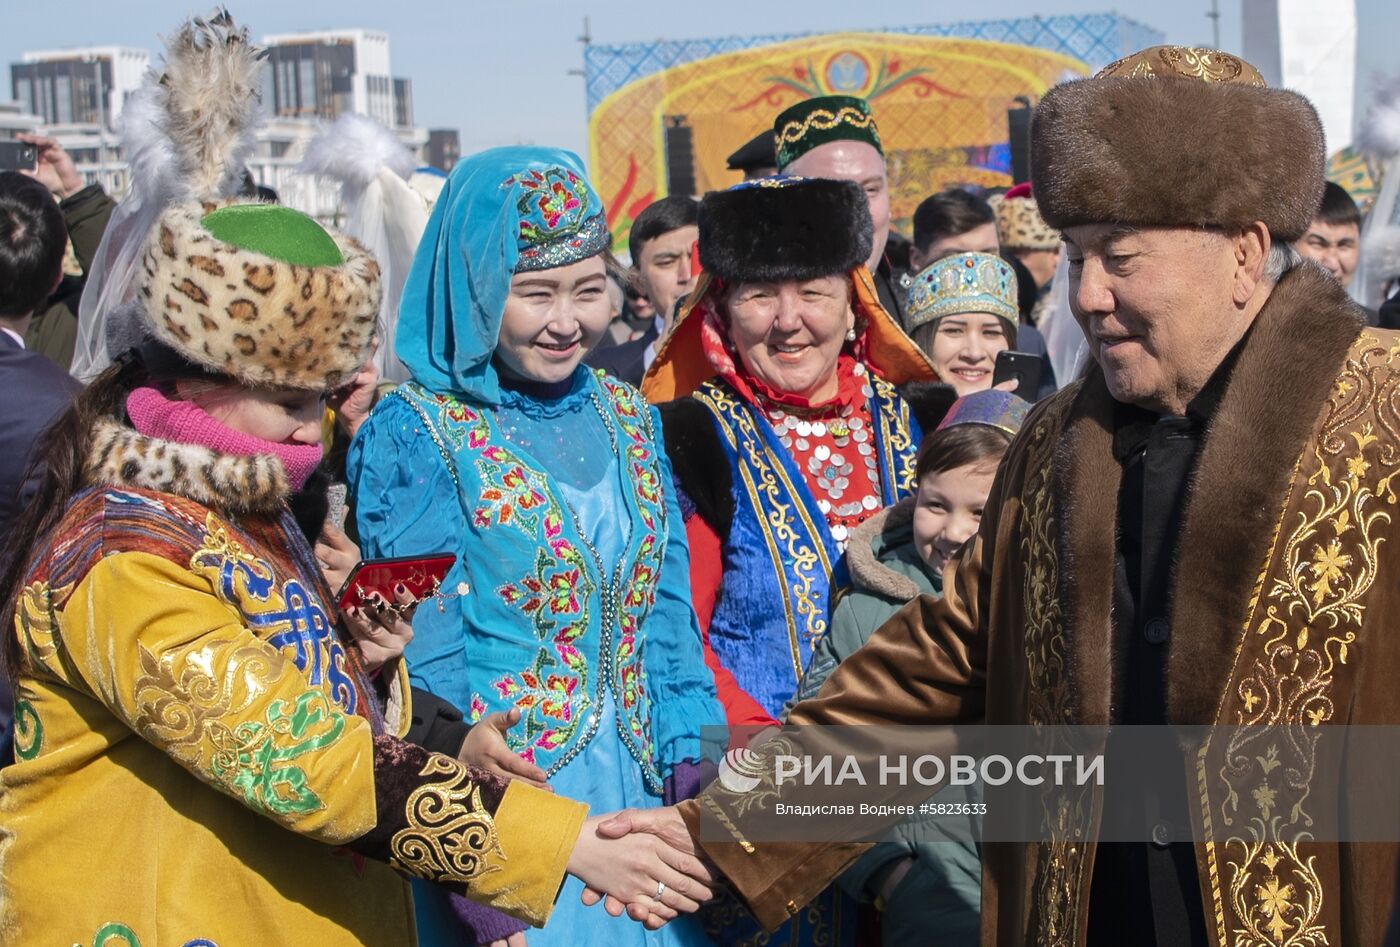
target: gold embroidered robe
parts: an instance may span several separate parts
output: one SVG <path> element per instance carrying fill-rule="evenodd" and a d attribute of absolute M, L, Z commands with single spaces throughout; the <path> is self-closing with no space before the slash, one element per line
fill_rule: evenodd
<path fill-rule="evenodd" d="M 1400 333 L 1363 328 L 1360 313 L 1328 276 L 1302 266 L 1281 278 L 1248 337 L 1202 445 L 1185 505 L 1170 607 L 1167 718 L 1177 724 L 1316 726 L 1400 723 L 1400 638 L 1390 628 L 1400 617 L 1400 511 L 1392 481 L 1400 471 Z M 914 600 L 836 670 L 817 698 L 794 708 L 789 724 L 902 724 L 1105 725 L 1119 697 L 1112 656 L 1111 607 L 1120 467 L 1111 454 L 1113 404 L 1100 371 L 1036 408 L 1003 462 L 978 534 L 944 573 L 945 598 Z M 1391 907 L 1396 845 L 1313 841 L 1308 832 L 1309 781 L 1286 797 L 1268 747 L 1221 738 L 1182 773 L 1192 808 L 1202 903 L 1211 942 L 1222 947 L 1312 947 L 1379 944 Z M 1047 796 L 1040 816 L 1048 841 L 1029 844 L 986 843 L 983 850 L 983 945 L 1083 945 L 1103 789 L 1092 785 Z M 772 927 L 794 912 L 865 849 L 860 844 L 752 844 L 743 836 L 743 797 L 716 784 L 681 810 L 689 828 L 760 920 Z M 1313 770 L 1304 739 L 1287 763 L 1319 780 L 1345 781 L 1345 772 Z M 789 781 L 770 800 L 801 803 L 804 786 Z M 816 739 L 788 729 L 779 737 L 801 752 Z M 898 790 L 871 787 L 863 800 L 879 804 Z"/>

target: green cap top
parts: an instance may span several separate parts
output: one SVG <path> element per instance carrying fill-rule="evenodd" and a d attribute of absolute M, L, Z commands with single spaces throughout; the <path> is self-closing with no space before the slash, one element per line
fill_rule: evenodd
<path fill-rule="evenodd" d="M 225 206 L 206 215 L 200 220 L 203 227 L 219 240 L 239 248 L 256 252 L 290 265 L 315 267 L 338 266 L 344 264 L 344 256 L 330 234 L 312 218 L 298 211 L 280 205 L 251 203 Z"/>
<path fill-rule="evenodd" d="M 775 121 L 774 134 L 777 146 L 777 163 L 780 171 L 807 152 L 820 145 L 839 140 L 861 141 L 871 145 L 883 155 L 883 148 L 869 104 L 865 99 L 851 96 L 835 95 L 809 99 L 792 106 L 780 113 Z"/>

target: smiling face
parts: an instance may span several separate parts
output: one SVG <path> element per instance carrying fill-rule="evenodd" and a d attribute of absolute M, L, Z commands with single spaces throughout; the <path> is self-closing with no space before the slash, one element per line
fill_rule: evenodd
<path fill-rule="evenodd" d="M 313 445 L 321 442 L 325 403 L 322 392 L 293 389 L 255 389 L 236 384 L 212 384 L 207 381 L 182 379 L 176 382 L 177 395 L 182 400 L 192 402 L 225 427 L 254 438 L 273 443 L 299 445 Z"/>
<path fill-rule="evenodd" d="M 852 181 L 860 185 L 866 196 L 871 214 L 873 230 L 872 251 L 866 265 L 873 273 L 884 254 L 891 223 L 891 211 L 886 165 L 883 155 L 874 147 L 866 142 L 847 140 L 837 140 L 814 147 L 784 168 L 782 173 L 806 177 Z"/>
<path fill-rule="evenodd" d="M 1180 228 L 1128 228 L 1105 224 L 1083 224 L 1065 229 L 1070 306 L 1089 342 L 1091 353 L 1103 369 L 1109 390 L 1115 400 L 1179 416 L 1246 331 L 1269 289 L 1260 281 L 1268 245 L 1268 231 L 1259 224 L 1238 234 Z"/>
<path fill-rule="evenodd" d="M 855 324 L 850 302 L 850 284 L 844 276 L 830 276 L 811 280 L 774 283 L 744 283 L 734 286 L 726 297 L 731 339 L 746 370 L 772 389 L 826 402 L 837 393 L 836 363 L 847 333 Z"/>
<path fill-rule="evenodd" d="M 606 271 L 602 256 L 595 256 L 563 267 L 514 274 L 502 319 L 495 355 L 508 370 L 526 380 L 545 383 L 557 383 L 569 378 L 585 354 L 600 338 L 610 322 L 610 305 L 606 290 Z"/>
<path fill-rule="evenodd" d="M 997 353 L 1010 347 L 1005 325 L 999 317 L 985 313 L 969 313 L 944 316 L 937 323 L 927 350 L 939 379 L 952 386 L 959 397 L 991 387 Z M 920 338 L 926 338 L 926 333 L 919 333 Z"/>
<path fill-rule="evenodd" d="M 996 460 L 975 462 L 948 470 L 926 473 L 919 481 L 912 524 L 916 551 L 922 560 L 935 571 L 939 571 L 964 543 L 976 533 L 997 469 Z"/>

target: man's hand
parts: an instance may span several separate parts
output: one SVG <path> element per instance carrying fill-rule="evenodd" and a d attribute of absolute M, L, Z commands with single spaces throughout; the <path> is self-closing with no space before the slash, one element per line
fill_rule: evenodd
<path fill-rule="evenodd" d="M 686 866 L 683 870 L 691 877 L 707 885 L 714 884 L 716 873 L 697 851 L 693 839 L 674 806 L 642 810 L 634 809 L 623 810 L 600 822 L 596 828 L 597 835 L 604 838 L 619 839 L 634 833 L 651 835 L 665 843 L 667 848 Z M 605 909 L 614 916 L 620 916 L 625 909 L 634 920 L 646 921 L 645 911 L 593 886 L 585 887 L 582 897 L 583 904 L 591 906 L 605 899 Z"/>
<path fill-rule="evenodd" d="M 521 711 L 516 707 L 506 712 L 497 712 L 486 715 L 473 725 L 458 753 L 458 759 L 464 763 L 509 779 L 518 779 L 540 788 L 552 791 L 546 782 L 547 776 L 544 770 L 524 759 L 510 749 L 505 738 L 505 733 L 521 719 Z"/>
<path fill-rule="evenodd" d="M 21 173 L 38 180 L 61 200 L 81 191 L 85 185 L 70 156 L 55 139 L 34 134 L 19 133 L 17 139 L 38 148 L 35 170 L 21 169 Z"/>
<path fill-rule="evenodd" d="M 569 861 L 568 871 L 585 882 L 584 904 L 595 904 L 606 896 L 606 910 L 615 917 L 625 913 L 650 929 L 656 929 L 681 913 L 692 913 L 714 896 L 709 885 L 713 874 L 692 852 L 693 846 L 681 823 L 686 842 L 681 850 L 665 842 L 663 835 L 674 835 L 665 816 L 648 818 L 653 813 L 668 813 L 679 822 L 673 810 L 628 810 L 624 821 L 612 825 L 607 836 L 598 829 L 611 818 L 603 816 L 587 819 Z M 650 825 L 656 832 L 647 831 L 643 826 Z"/>

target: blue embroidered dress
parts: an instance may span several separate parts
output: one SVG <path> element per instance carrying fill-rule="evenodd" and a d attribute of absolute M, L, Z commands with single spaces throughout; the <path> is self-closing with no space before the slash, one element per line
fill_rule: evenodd
<path fill-rule="evenodd" d="M 464 708 L 472 718 L 517 707 L 523 718 L 506 736 L 513 749 L 545 770 L 556 793 L 587 802 L 594 813 L 661 805 L 663 785 L 681 762 L 700 760 L 699 728 L 723 722 L 690 599 L 685 536 L 656 413 L 634 388 L 579 370 L 551 397 L 502 384 L 491 359 L 512 271 L 561 265 L 556 244 L 544 244 L 545 266 L 524 262 L 540 245 L 517 249 L 516 233 L 548 225 L 537 213 L 541 179 L 551 180 L 576 203 L 602 210 L 561 152 L 515 148 L 483 153 L 458 166 L 439 201 L 405 289 L 396 347 L 416 379 L 383 397 L 356 437 L 347 460 L 363 556 L 382 557 L 450 550 L 459 556 L 443 587 L 466 592 L 419 608 L 407 657 L 414 682 Z M 567 880 L 548 928 L 528 933 L 530 944 L 707 944 L 697 924 L 682 918 L 657 932 L 580 903 L 581 882 Z M 423 944 L 434 945 L 442 892 L 416 887 Z M 593 256 L 586 221 L 563 237 L 582 243 L 571 253 Z"/>

